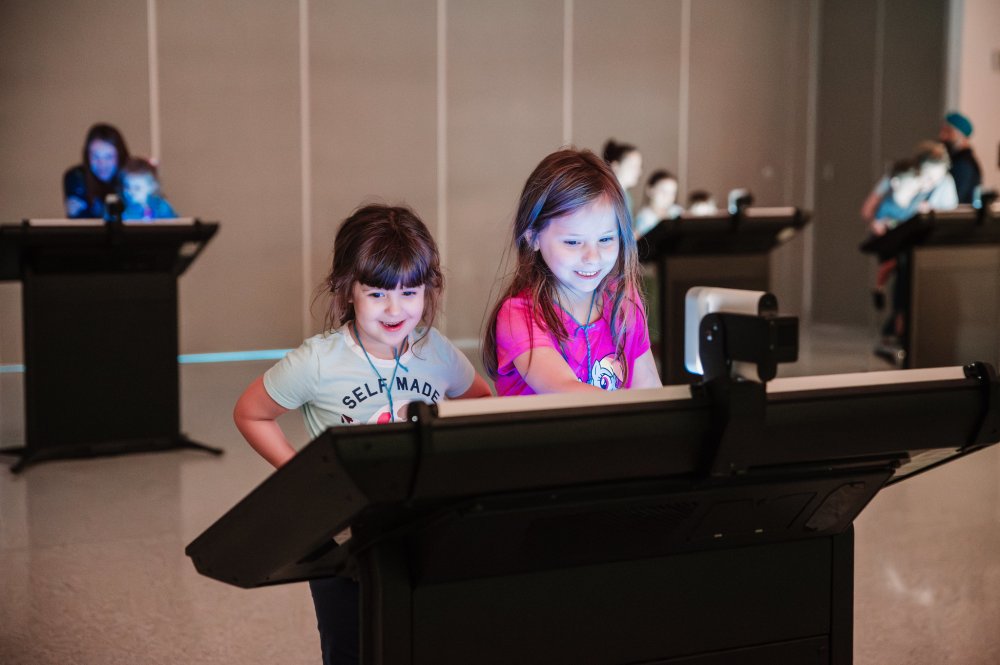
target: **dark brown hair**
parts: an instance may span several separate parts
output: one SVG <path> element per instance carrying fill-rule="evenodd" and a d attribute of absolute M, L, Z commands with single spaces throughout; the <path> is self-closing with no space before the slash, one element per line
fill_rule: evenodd
<path fill-rule="evenodd" d="M 513 225 L 513 245 L 517 264 L 509 283 L 503 290 L 488 320 L 482 350 L 483 363 L 490 377 L 496 379 L 498 375 L 498 364 L 496 338 L 498 314 L 505 300 L 525 294 L 531 303 L 526 315 L 565 342 L 569 336 L 556 309 L 558 280 L 546 264 L 540 252 L 534 249 L 533 240 L 553 219 L 565 216 L 602 199 L 610 204 L 616 217 L 619 245 L 619 254 L 615 267 L 597 287 L 597 294 L 611 293 L 611 330 L 618 360 L 623 360 L 629 322 L 635 307 L 642 306 L 637 253 L 630 216 L 620 184 L 608 166 L 591 151 L 568 148 L 552 153 L 543 159 L 528 178 L 522 192 Z M 628 362 L 622 365 L 628 370 Z"/>
<path fill-rule="evenodd" d="M 425 286 L 425 303 L 421 324 L 429 328 L 435 318 L 444 281 L 437 247 L 428 229 L 415 213 L 408 207 L 374 204 L 361 207 L 341 223 L 335 238 L 331 270 L 318 290 L 317 297 L 328 294 L 329 302 L 324 321 L 324 331 L 332 330 L 356 319 L 354 308 L 350 301 L 354 282 L 382 289 Z"/>
<path fill-rule="evenodd" d="M 134 157 L 130 157 L 120 169 L 121 176 L 130 175 L 149 175 L 158 180 L 158 175 L 157 168 L 149 161 L 145 159 Z"/>
<path fill-rule="evenodd" d="M 914 158 L 904 158 L 895 161 L 889 171 L 889 177 L 892 178 L 900 177 L 908 174 L 914 176 L 918 175 L 919 169 L 919 164 Z"/>
<path fill-rule="evenodd" d="M 606 164 L 610 165 L 616 162 L 620 162 L 630 153 L 637 150 L 636 146 L 623 142 L 621 143 L 617 142 L 612 138 L 607 141 L 603 148 L 603 159 Z"/>
<path fill-rule="evenodd" d="M 945 145 L 937 141 L 928 140 L 918 143 L 915 149 L 913 159 L 919 168 L 928 163 L 936 163 L 950 165 L 950 159 Z"/>
<path fill-rule="evenodd" d="M 82 161 L 85 178 L 86 195 L 91 205 L 96 201 L 103 202 L 107 194 L 119 192 L 119 175 L 118 170 L 129 160 L 129 151 L 121 134 L 117 128 L 109 124 L 103 123 L 96 123 L 88 130 L 82 151 Z M 118 169 L 108 182 L 101 181 L 91 172 L 89 154 L 90 144 L 95 141 L 104 141 L 114 146 L 117 152 Z"/>

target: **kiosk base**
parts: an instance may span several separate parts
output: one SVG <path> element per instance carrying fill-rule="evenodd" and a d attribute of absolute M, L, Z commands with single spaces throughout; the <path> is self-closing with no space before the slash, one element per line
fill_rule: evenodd
<path fill-rule="evenodd" d="M 15 474 L 34 464 L 48 461 L 149 452 L 158 452 L 182 449 L 200 450 L 215 455 L 222 455 L 224 450 L 190 440 L 184 435 L 174 438 L 107 441 L 83 445 L 77 444 L 55 445 L 42 448 L 18 447 L 0 448 L 0 455 L 15 456 L 19 458 L 9 469 Z"/>
<path fill-rule="evenodd" d="M 628 664 L 659 665 L 842 665 L 852 663 L 853 634 L 853 528 L 831 537 L 678 554 L 661 557 L 483 578 L 429 582 L 415 579 L 420 567 L 396 547 L 376 547 L 358 562 L 361 584 L 362 664 L 440 665 L 521 663 L 525 665 Z"/>

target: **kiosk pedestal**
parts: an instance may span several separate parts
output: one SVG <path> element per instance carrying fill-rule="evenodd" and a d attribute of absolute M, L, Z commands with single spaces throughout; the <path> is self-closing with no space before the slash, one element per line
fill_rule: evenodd
<path fill-rule="evenodd" d="M 180 432 L 178 355 L 177 280 L 217 230 L 218 224 L 182 221 L 135 224 L 73 223 L 67 219 L 0 226 L 0 278 L 22 280 L 25 380 L 25 447 L 2 451 L 21 456 L 11 469 L 15 472 L 43 460 L 195 447 L 217 454 L 222 452 L 191 441 Z"/>
<path fill-rule="evenodd" d="M 977 366 L 774 380 L 768 385 L 677 386 L 599 395 L 544 395 L 412 405 L 405 423 L 328 429 L 193 541 L 186 550 L 200 573 L 245 589 L 340 574 L 357 576 L 361 584 L 361 662 L 367 665 L 565 664 L 622 665 L 849 665 L 852 661 L 853 521 L 882 487 L 1000 441 L 1000 382 L 990 366 Z M 339 547 L 331 537 L 349 526 L 354 537 Z"/>
<path fill-rule="evenodd" d="M 887 256 L 900 256 L 896 279 L 902 279 L 902 311 L 905 321 L 901 344 L 903 352 L 903 366 L 911 368 L 934 367 L 964 362 L 967 358 L 979 358 L 994 364 L 1000 364 L 1000 206 L 978 210 L 966 205 L 953 211 L 922 213 L 880 237 L 872 239 L 862 245 L 862 251 Z"/>
<path fill-rule="evenodd" d="M 796 208 L 751 208 L 742 209 L 738 214 L 705 217 L 683 215 L 676 219 L 664 220 L 637 241 L 640 261 L 655 266 L 657 277 L 656 307 L 659 336 L 659 361 L 661 378 L 665 384 L 690 383 L 698 378 L 684 368 L 684 306 L 686 291 L 695 286 L 709 286 L 758 291 L 770 291 L 770 252 L 776 247 L 793 237 L 807 222 L 809 216 Z"/>

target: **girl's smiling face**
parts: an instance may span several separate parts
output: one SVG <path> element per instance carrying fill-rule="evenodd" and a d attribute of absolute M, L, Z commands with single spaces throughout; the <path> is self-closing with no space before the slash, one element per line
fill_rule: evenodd
<path fill-rule="evenodd" d="M 355 282 L 352 288 L 351 301 L 354 311 L 357 334 L 368 353 L 373 356 L 386 359 L 393 358 L 395 352 L 403 353 L 402 345 L 408 336 L 417 326 L 423 317 L 425 286 L 405 287 L 399 285 L 394 289 L 384 289 Z"/>
<path fill-rule="evenodd" d="M 567 305 L 590 300 L 592 294 L 616 265 L 620 254 L 620 241 L 617 221 L 612 204 L 603 197 L 565 216 L 554 218 L 535 236 L 533 244 L 558 281 L 560 294 L 568 299 Z"/>

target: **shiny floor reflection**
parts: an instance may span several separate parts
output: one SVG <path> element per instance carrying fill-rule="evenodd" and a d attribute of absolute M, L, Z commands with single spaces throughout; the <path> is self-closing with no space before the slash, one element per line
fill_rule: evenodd
<path fill-rule="evenodd" d="M 246 664 L 319 663 L 319 652 L 308 588 L 300 584 L 244 591 L 199 576 L 183 552 L 184 546 L 269 474 L 269 468 L 243 442 L 230 421 L 231 407 L 242 388 L 270 362 L 183 366 L 182 373 L 182 416 L 185 432 L 194 439 L 227 450 L 221 458 L 190 451 L 43 463 L 16 477 L 0 467 L 0 662 L 4 665 L 43 665 L 59 663 Z M 1000 663 L 1000 450 L 992 448 L 882 491 L 856 522 L 855 661 L 858 665 L 982 665 Z M 804 337 L 799 365 L 783 368 L 782 375 L 852 372 L 888 368 L 870 356 L 870 338 L 861 331 L 819 328 Z M 19 445 L 22 435 L 21 374 L 0 374 L 0 432 L 4 445 Z M 299 416 L 291 413 L 281 421 L 294 442 L 307 440 Z"/>

